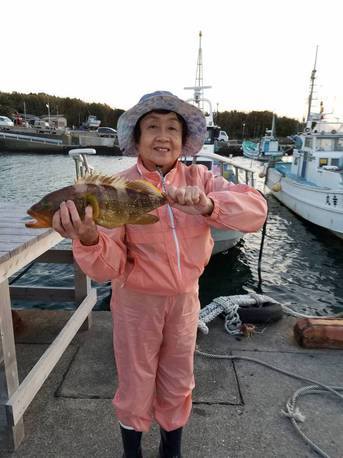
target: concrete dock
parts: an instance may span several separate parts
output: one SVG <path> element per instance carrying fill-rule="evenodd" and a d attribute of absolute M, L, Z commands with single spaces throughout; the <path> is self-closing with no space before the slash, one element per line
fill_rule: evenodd
<path fill-rule="evenodd" d="M 195 359 L 196 384 L 192 416 L 184 432 L 183 458 L 274 457 L 317 457 L 296 431 L 290 420 L 281 414 L 288 400 L 298 388 L 311 384 L 302 382 L 258 364 L 244 360 L 234 361 L 205 358 L 196 354 Z M 112 322 L 110 312 L 93 312 L 94 324 L 90 330 L 80 332 L 71 343 L 24 415 L 25 439 L 16 452 L 0 452 L 0 456 L 7 458 L 77 458 L 81 457 L 118 458 L 122 456 L 120 433 L 111 402 L 116 384 L 116 377 L 112 347 Z M 255 358 L 310 379 L 329 385 L 343 386 L 343 350 L 305 349 L 298 346 L 293 338 L 294 318 L 285 316 L 282 320 L 270 325 L 249 337 L 234 338 L 226 333 L 223 320 L 219 317 L 209 324 L 209 335 L 198 334 L 198 349 L 205 352 Z M 303 396 L 296 405 L 306 417 L 305 423 L 299 423 L 301 429 L 324 451 L 332 458 L 343 458 L 343 401 L 329 393 Z M 16 332 L 16 347 L 20 380 L 22 380 L 50 343 L 63 327 L 69 316 L 66 311 L 49 311 L 25 310 L 19 312 L 24 326 Z M 151 432 L 143 435 L 143 457 L 157 458 L 159 429 L 155 424 Z"/>

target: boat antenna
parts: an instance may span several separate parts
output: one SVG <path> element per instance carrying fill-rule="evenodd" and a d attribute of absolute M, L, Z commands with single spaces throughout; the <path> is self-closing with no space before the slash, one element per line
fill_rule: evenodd
<path fill-rule="evenodd" d="M 275 122 L 276 118 L 275 113 L 273 113 L 272 122 L 271 133 L 271 135 L 274 139 L 275 135 Z"/>
<path fill-rule="evenodd" d="M 195 86 L 191 87 L 186 87 L 183 89 L 189 90 L 189 89 L 194 91 L 193 99 L 192 99 L 195 103 L 197 107 L 203 111 L 204 105 L 203 107 L 204 95 L 204 89 L 210 89 L 212 86 L 203 86 L 203 72 L 202 51 L 202 47 L 201 43 L 202 37 L 202 33 L 200 30 L 199 35 L 199 43 L 197 63 L 195 83 Z"/>
<path fill-rule="evenodd" d="M 317 44 L 316 49 L 315 58 L 314 67 L 311 74 L 311 79 L 310 92 L 308 100 L 308 105 L 307 122 L 310 122 L 311 112 L 312 101 L 313 97 L 314 85 L 316 74 L 317 55 L 318 53 L 318 46 Z"/>
<path fill-rule="evenodd" d="M 200 99 L 202 99 L 204 94 L 203 93 L 203 73 L 202 52 L 202 43 L 201 45 L 202 37 L 202 33 L 200 30 L 199 35 L 199 44 L 198 53 L 197 64 L 195 82 L 195 87 L 199 87 L 200 91 Z M 203 109 L 203 106 L 199 107 Z"/>

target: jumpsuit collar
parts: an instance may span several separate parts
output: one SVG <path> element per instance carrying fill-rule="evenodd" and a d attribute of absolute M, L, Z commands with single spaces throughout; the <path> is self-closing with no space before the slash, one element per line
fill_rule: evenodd
<path fill-rule="evenodd" d="M 160 183 L 161 181 L 161 176 L 158 170 L 152 171 L 148 170 L 143 164 L 140 157 L 138 157 L 136 166 L 139 173 L 142 176 L 154 184 Z M 181 165 L 179 160 L 177 160 L 174 166 L 164 177 L 165 179 L 172 180 L 175 175 L 178 171 L 180 169 Z"/>

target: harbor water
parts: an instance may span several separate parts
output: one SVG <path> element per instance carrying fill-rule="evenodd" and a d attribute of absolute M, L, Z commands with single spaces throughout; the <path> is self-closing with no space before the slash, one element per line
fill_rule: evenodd
<path fill-rule="evenodd" d="M 263 186 L 263 180 L 259 179 L 258 188 L 265 192 L 269 207 L 269 212 L 263 249 L 261 268 L 262 284 L 259 280 L 258 269 L 258 260 L 261 243 L 261 231 L 255 234 L 248 234 L 233 248 L 227 252 L 212 256 L 211 260 L 200 280 L 200 298 L 202 306 L 207 305 L 214 297 L 255 292 L 261 292 L 300 312 L 322 315 L 343 311 L 343 242 L 330 233 L 300 219 L 277 201 Z M 0 153 L 0 201 L 30 205 L 45 194 L 55 189 L 72 183 L 75 177 L 74 161 L 68 155 L 14 154 Z M 11 281 L 19 285 L 62 286 L 72 286 L 73 276 L 72 266 L 41 264 L 36 263 L 17 279 L 12 276 Z M 102 156 L 89 157 L 90 164 L 97 170 L 111 175 L 127 168 L 135 162 L 135 158 Z M 94 283 L 98 291 L 98 300 L 95 310 L 108 310 L 111 291 L 109 283 L 101 285 Z M 44 303 L 15 301 L 13 307 L 58 308 L 71 308 L 73 304 L 48 304 Z M 246 158 L 236 157 L 234 161 L 241 161 L 243 165 L 258 169 L 260 165 Z M 70 241 L 62 241 L 60 246 L 69 245 Z"/>

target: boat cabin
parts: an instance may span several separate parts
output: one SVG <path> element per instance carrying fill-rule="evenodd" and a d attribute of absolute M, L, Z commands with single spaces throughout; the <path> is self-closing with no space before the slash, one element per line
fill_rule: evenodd
<path fill-rule="evenodd" d="M 291 167 L 291 173 L 299 178 L 316 184 L 319 186 L 331 188 L 337 186 L 343 186 L 343 129 L 340 124 L 336 129 L 314 129 L 309 132 L 305 132 L 298 137 L 297 144 L 293 154 L 293 159 Z"/>

